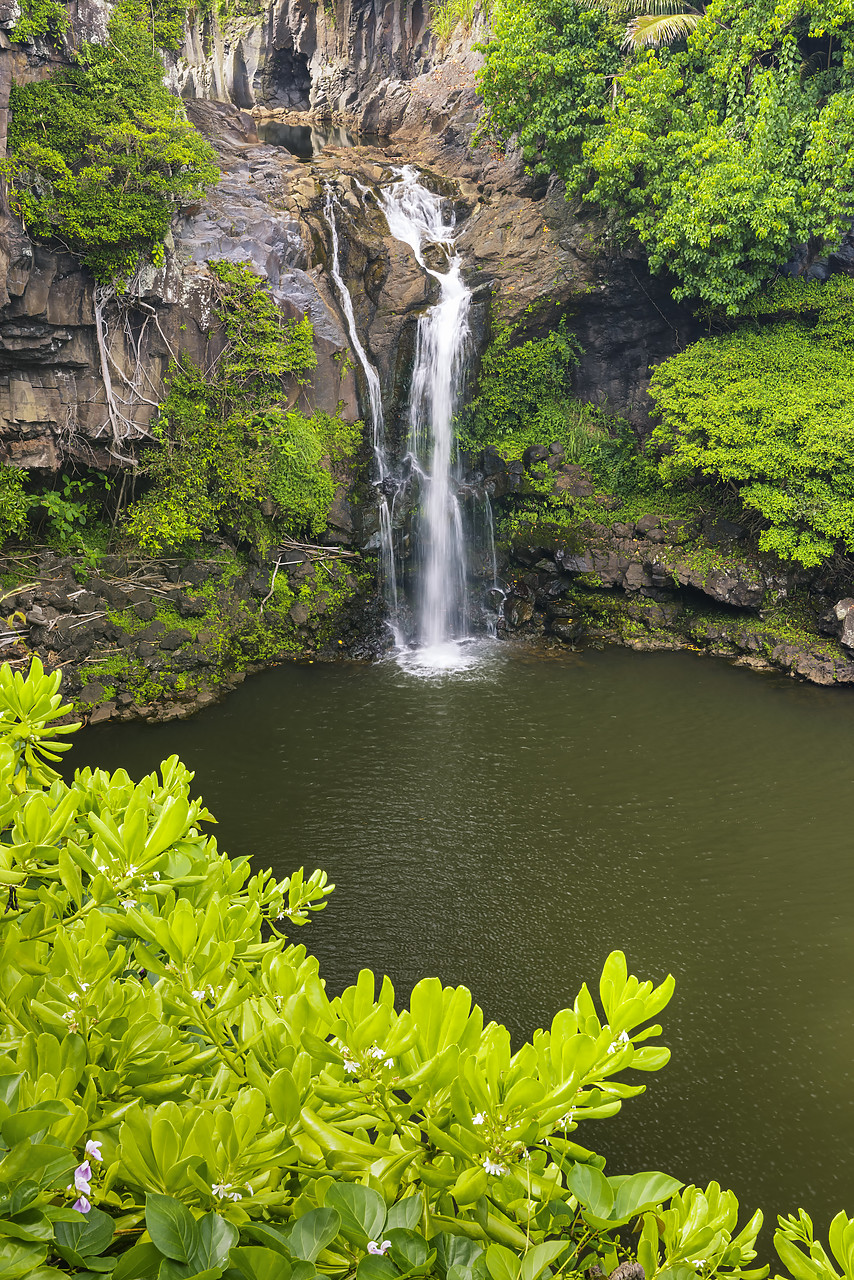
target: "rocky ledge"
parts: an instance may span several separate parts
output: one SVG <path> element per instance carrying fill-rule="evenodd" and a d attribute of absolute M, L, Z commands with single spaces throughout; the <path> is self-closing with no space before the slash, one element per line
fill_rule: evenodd
<path fill-rule="evenodd" d="M 854 600 L 834 576 L 807 571 L 758 554 L 750 545 L 748 530 L 711 512 L 682 516 L 626 510 L 618 497 L 599 491 L 593 477 L 581 467 L 563 463 L 559 445 L 529 451 L 524 461 L 505 463 L 494 450 L 474 461 L 505 518 L 516 509 L 515 532 L 500 545 L 507 591 L 503 612 L 505 634 L 548 638 L 567 645 L 616 643 L 637 649 L 685 649 L 726 658 L 758 670 L 778 670 L 820 685 L 854 684 Z M 529 498 L 526 517 L 519 518 L 516 494 Z M 546 506 L 545 498 L 561 498 L 561 507 Z M 538 498 L 543 503 L 541 515 L 531 510 Z"/>
<path fill-rule="evenodd" d="M 0 658 L 24 669 L 36 652 L 49 670 L 64 669 L 63 691 L 88 723 L 141 719 L 152 722 L 183 718 L 221 698 L 253 671 L 285 660 L 368 656 L 381 642 L 383 625 L 373 584 L 374 572 L 358 555 L 333 547 L 281 547 L 270 559 L 240 557 L 229 547 L 198 561 L 134 560 L 118 555 L 104 557 L 94 572 L 72 558 L 49 553 L 2 560 L 4 625 L 0 638 Z"/>

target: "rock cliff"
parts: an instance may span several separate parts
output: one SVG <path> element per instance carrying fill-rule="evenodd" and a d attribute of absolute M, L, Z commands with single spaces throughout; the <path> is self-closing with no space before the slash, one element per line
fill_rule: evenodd
<path fill-rule="evenodd" d="M 381 215 L 353 192 L 389 177 L 389 165 L 411 162 L 430 170 L 455 200 L 465 227 L 459 244 L 479 289 L 479 338 L 487 341 L 490 298 L 499 300 L 504 316 L 540 330 L 568 310 L 585 351 L 578 376 L 578 395 L 645 424 L 649 368 L 695 335 L 690 316 L 671 302 L 665 282 L 651 281 L 641 259 L 610 250 L 604 227 L 591 211 L 568 205 L 559 186 L 529 179 L 517 157 L 471 146 L 479 108 L 474 82 L 479 59 L 470 39 L 441 48 L 429 31 L 427 6 L 402 0 L 272 0 L 256 12 L 233 10 L 226 20 L 195 13 L 180 57 L 170 58 L 167 81 L 186 99 L 191 120 L 212 140 L 220 156 L 223 178 L 202 206 L 185 209 L 176 220 L 163 269 L 143 271 L 122 300 L 95 296 L 91 281 L 67 251 L 35 245 L 8 214 L 0 225 L 0 459 L 53 472 L 69 461 L 105 469 L 126 465 L 146 438 L 171 357 L 184 349 L 201 364 L 218 353 L 210 342 L 211 282 L 205 259 L 216 257 L 247 261 L 268 280 L 286 315 L 309 313 L 315 327 L 318 364 L 309 403 L 358 417 L 358 389 L 341 356 L 349 349 L 338 303 L 325 269 L 329 235 L 320 211 L 325 182 L 350 202 L 342 236 L 343 265 L 365 343 L 379 369 L 392 418 L 404 399 L 415 314 L 426 301 L 424 281 L 407 252 L 389 237 Z M 361 145 L 346 151 L 330 149 L 306 165 L 283 147 L 264 144 L 271 122 L 315 120 L 325 113 L 351 128 Z M 12 46 L 7 37 L 15 14 L 0 12 L 0 128 L 6 125 L 10 84 L 44 76 L 67 52 L 44 45 Z M 101 0 L 78 0 L 69 40 L 97 37 L 106 19 Z"/>

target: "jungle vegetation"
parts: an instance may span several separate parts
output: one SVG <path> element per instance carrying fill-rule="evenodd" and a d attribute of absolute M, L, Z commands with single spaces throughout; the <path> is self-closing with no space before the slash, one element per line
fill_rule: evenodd
<path fill-rule="evenodd" d="M 486 131 L 501 140 L 516 135 L 531 166 L 562 175 L 569 191 L 611 212 L 621 235 L 639 238 L 654 273 L 669 273 L 675 298 L 705 302 L 733 316 L 789 261 L 800 244 L 834 246 L 849 225 L 854 207 L 854 8 L 849 0 L 761 0 L 746 6 L 735 0 L 710 0 L 703 13 L 660 47 L 623 50 L 626 6 L 566 0 L 495 0 L 493 39 L 485 45 L 480 85 L 488 113 Z"/>

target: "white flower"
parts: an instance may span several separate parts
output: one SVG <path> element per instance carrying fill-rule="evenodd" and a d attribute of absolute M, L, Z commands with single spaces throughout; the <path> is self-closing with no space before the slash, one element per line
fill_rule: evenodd
<path fill-rule="evenodd" d="M 529 1153 L 526 1148 L 522 1147 L 517 1154 L 517 1158 L 521 1161 L 527 1161 L 529 1158 Z"/>
<path fill-rule="evenodd" d="M 574 1111 L 570 1110 L 562 1117 L 557 1122 L 557 1128 L 565 1130 L 573 1123 Z"/>
<path fill-rule="evenodd" d="M 374 1046 L 369 1052 L 371 1057 L 375 1059 L 382 1059 L 385 1055 L 385 1051 L 377 1046 Z"/>
<path fill-rule="evenodd" d="M 234 1202 L 242 1200 L 243 1196 L 240 1192 L 232 1192 L 228 1194 L 227 1198 Z"/>
<path fill-rule="evenodd" d="M 246 1189 L 248 1196 L 254 1196 L 254 1191 L 251 1185 L 245 1184 Z"/>
<path fill-rule="evenodd" d="M 69 1000 L 72 1002 L 76 1002 L 79 998 L 78 993 L 74 992 L 69 994 Z"/>
<path fill-rule="evenodd" d="M 134 865 L 129 865 L 127 869 L 127 874 L 132 877 L 138 873 L 138 868 Z"/>
<path fill-rule="evenodd" d="M 382 1255 L 384 1256 L 391 1247 L 391 1242 L 386 1240 L 379 1244 L 373 1241 L 369 1242 L 367 1247 L 368 1253 L 375 1255 Z"/>
<path fill-rule="evenodd" d="M 619 1051 L 625 1046 L 631 1043 L 627 1030 L 623 1030 L 619 1035 L 615 1041 L 611 1043 L 608 1049 L 608 1053 L 611 1054 Z"/>
<path fill-rule="evenodd" d="M 385 1064 L 384 1064 L 386 1068 L 393 1068 L 395 1065 L 394 1059 L 390 1057 L 386 1059 Z"/>
<path fill-rule="evenodd" d="M 81 990 L 84 992 L 88 990 L 90 986 L 90 984 L 86 982 L 80 982 L 79 985 Z"/>
<path fill-rule="evenodd" d="M 503 1176 L 507 1171 L 507 1167 L 503 1164 L 497 1162 L 486 1156 L 483 1162 L 483 1167 L 488 1174 L 496 1176 Z"/>
<path fill-rule="evenodd" d="M 345 1057 L 344 1064 L 345 1070 L 353 1073 L 357 1072 L 359 1068 L 359 1064 L 355 1061 Z"/>
<path fill-rule="evenodd" d="M 193 998 L 200 1001 L 205 998 L 205 994 L 206 994 L 204 989 L 192 990 L 191 994 Z"/>
<path fill-rule="evenodd" d="M 137 901 L 128 897 L 127 899 L 121 900 L 121 905 L 126 909 L 133 908 L 137 906 Z"/>
<path fill-rule="evenodd" d="M 218 1199 L 231 1198 L 230 1195 L 232 1184 L 226 1184 L 222 1183 L 218 1184 L 215 1183 L 211 1185 L 212 1192 Z"/>
<path fill-rule="evenodd" d="M 707 1260 L 703 1258 L 699 1258 L 691 1261 L 689 1265 L 694 1266 L 697 1270 L 701 1270 L 706 1264 Z"/>
<path fill-rule="evenodd" d="M 475 1125 L 483 1125 L 486 1121 L 486 1117 L 485 1113 L 479 1112 L 472 1117 L 472 1123 Z"/>
<path fill-rule="evenodd" d="M 152 873 L 152 877 L 155 881 L 159 881 L 161 877 L 161 873 L 159 871 L 155 871 Z"/>

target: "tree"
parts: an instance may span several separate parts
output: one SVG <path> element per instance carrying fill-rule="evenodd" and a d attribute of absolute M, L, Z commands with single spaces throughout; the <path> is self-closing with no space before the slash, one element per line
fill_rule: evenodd
<path fill-rule="evenodd" d="M 579 0 L 581 7 L 607 12 L 616 19 L 630 18 L 623 41 L 623 48 L 630 51 L 636 51 L 643 48 L 657 48 L 684 40 L 696 27 L 705 12 L 705 5 L 691 6 L 682 4 L 677 0 Z"/>
<path fill-rule="evenodd" d="M 11 89 L 10 159 L 1 166 L 10 183 L 11 204 L 34 237 L 59 240 L 82 258 L 99 283 L 127 278 L 145 255 L 160 261 L 173 213 L 180 202 L 199 198 L 219 177 L 213 149 L 186 120 L 182 104 L 163 85 L 163 67 L 150 29 L 129 7 L 118 5 L 110 18 L 106 43 L 83 45 L 73 64 L 41 81 Z"/>

